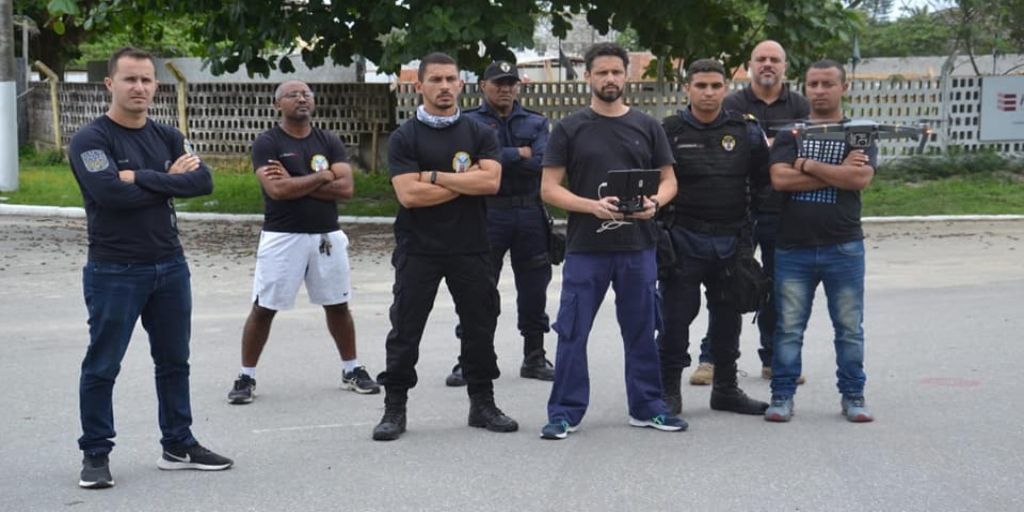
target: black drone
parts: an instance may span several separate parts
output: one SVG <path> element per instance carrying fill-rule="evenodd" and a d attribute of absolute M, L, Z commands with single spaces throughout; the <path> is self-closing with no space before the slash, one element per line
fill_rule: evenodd
<path fill-rule="evenodd" d="M 818 124 L 810 124 L 801 121 L 792 123 L 777 129 L 791 131 L 798 141 L 802 138 L 809 140 L 836 140 L 845 141 L 852 149 L 865 149 L 869 147 L 880 139 L 907 138 L 920 141 L 917 149 L 920 154 L 934 131 L 924 120 L 916 126 L 885 124 L 866 119 L 854 119 L 840 123 Z"/>

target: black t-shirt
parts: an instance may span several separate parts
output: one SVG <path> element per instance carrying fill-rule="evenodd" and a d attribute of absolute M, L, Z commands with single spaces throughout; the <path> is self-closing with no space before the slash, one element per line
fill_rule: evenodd
<path fill-rule="evenodd" d="M 788 84 L 784 84 L 779 97 L 772 104 L 767 104 L 755 95 L 750 85 L 729 94 L 725 99 L 723 105 L 725 109 L 740 113 L 753 115 L 760 123 L 768 138 L 774 138 L 779 127 L 778 123 L 806 119 L 809 115 L 810 109 L 808 100 L 797 92 L 790 89 Z M 763 213 L 777 213 L 781 210 L 782 198 L 781 194 L 773 190 L 769 182 L 763 186 L 756 189 L 753 196 L 752 207 L 755 211 Z"/>
<path fill-rule="evenodd" d="M 832 187 L 827 187 L 811 191 L 784 193 L 777 245 L 784 248 L 832 245 L 864 239 L 861 223 L 861 196 L 859 191 L 845 190 Z M 771 150 L 771 163 L 793 163 L 797 158 L 804 157 L 827 164 L 840 165 L 851 150 L 843 140 L 802 140 L 802 147 L 797 149 L 795 136 L 787 130 L 778 133 Z M 866 151 L 869 157 L 869 165 L 876 168 L 878 148 L 874 145 Z"/>
<path fill-rule="evenodd" d="M 182 253 L 172 198 L 206 195 L 213 191 L 211 172 L 203 162 L 196 171 L 171 175 L 167 171 L 171 164 L 192 147 L 177 129 L 150 120 L 141 128 L 128 128 L 117 124 L 104 114 L 81 128 L 71 139 L 69 151 L 69 162 L 82 193 L 87 217 L 89 260 L 120 263 L 153 263 L 167 260 Z M 119 170 L 134 170 L 135 182 L 130 184 L 119 180 Z"/>
<path fill-rule="evenodd" d="M 252 161 L 254 169 L 265 165 L 268 160 L 278 160 L 292 177 L 304 176 L 320 171 L 329 171 L 331 164 L 348 162 L 344 146 L 339 137 L 314 127 L 309 135 L 301 139 L 294 138 L 277 125 L 259 135 L 252 147 Z M 274 200 L 263 191 L 265 208 L 263 231 L 297 233 L 328 233 L 339 229 L 336 201 L 319 199 L 308 196 L 287 200 Z"/>
<path fill-rule="evenodd" d="M 390 136 L 388 158 L 391 177 L 424 171 L 456 172 L 456 168 L 464 170 L 482 159 L 499 160 L 500 150 L 495 133 L 485 126 L 463 116 L 454 125 L 441 129 L 435 129 L 415 119 L 408 120 Z M 484 196 L 461 195 L 455 199 L 435 206 L 408 209 L 401 205 L 394 226 L 396 245 L 412 254 L 445 255 L 488 252 L 490 248 L 486 228 L 486 208 Z"/>
<path fill-rule="evenodd" d="M 588 107 L 565 118 L 556 125 L 549 139 L 542 165 L 548 167 L 565 167 L 571 193 L 595 200 L 609 170 L 654 169 L 673 164 L 674 160 L 665 132 L 657 121 L 638 110 L 630 109 L 625 115 L 618 117 L 601 116 Z M 629 224 L 599 232 L 603 221 L 588 213 L 570 212 L 568 220 L 567 252 L 605 252 L 649 249 L 655 246 L 655 227 L 652 221 L 631 219 Z"/>

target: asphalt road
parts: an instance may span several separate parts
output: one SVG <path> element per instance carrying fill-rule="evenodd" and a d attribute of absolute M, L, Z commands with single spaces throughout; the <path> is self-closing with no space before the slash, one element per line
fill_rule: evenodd
<path fill-rule="evenodd" d="M 830 325 L 820 292 L 806 338 L 804 359 L 807 382 L 796 396 L 797 416 L 787 425 L 708 410 L 709 389 L 684 386 L 684 416 L 692 425 L 686 433 L 664 433 L 627 426 L 620 343 L 609 296 L 591 337 L 592 404 L 581 430 L 560 443 L 540 440 L 549 385 L 518 378 L 521 349 L 514 318 L 514 297 L 507 268 L 501 284 L 503 311 L 496 338 L 503 377 L 496 384 L 498 404 L 521 423 L 518 434 L 495 434 L 465 426 L 468 403 L 464 390 L 446 388 L 442 382 L 456 355 L 454 310 L 445 290 L 439 296 L 422 344 L 419 386 L 410 393 L 409 432 L 395 443 L 375 443 L 369 436 L 382 411 L 382 396 L 361 396 L 339 389 L 340 365 L 319 311 L 300 292 L 297 309 L 279 314 L 257 376 L 259 398 L 249 406 L 229 406 L 224 399 L 238 368 L 240 329 L 247 313 L 258 224 L 182 221 L 183 238 L 193 271 L 192 396 L 196 435 L 206 446 L 236 459 L 236 467 L 221 473 L 163 472 L 155 468 L 159 450 L 152 372 L 144 330 L 138 327 L 115 391 L 117 446 L 110 458 L 117 487 L 101 491 L 79 490 L 77 383 L 87 338 L 80 269 L 86 257 L 83 220 L 0 216 L 0 340 L 6 357 L 0 359 L 0 509 L 7 511 L 503 510 L 1015 511 L 1024 509 L 1019 481 L 1024 467 L 1024 338 L 1024 242 L 1024 221 L 873 224 L 868 226 L 867 343 L 868 402 L 878 418 L 873 424 L 848 424 L 839 414 Z M 382 369 L 391 283 L 389 226 L 351 226 L 355 318 L 361 358 L 374 374 Z M 759 377 L 755 330 L 748 315 L 744 324 L 741 386 L 757 398 L 768 399 L 768 383 Z M 548 312 L 555 314 L 560 282 L 557 274 L 549 292 Z M 698 339 L 705 326 L 702 314 L 692 329 Z"/>

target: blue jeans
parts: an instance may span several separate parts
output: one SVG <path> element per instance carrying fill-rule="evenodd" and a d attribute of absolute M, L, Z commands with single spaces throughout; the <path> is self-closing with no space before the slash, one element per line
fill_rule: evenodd
<path fill-rule="evenodd" d="M 772 392 L 775 396 L 790 397 L 795 394 L 797 378 L 801 375 L 801 347 L 818 282 L 824 285 L 830 317 L 834 326 L 838 389 L 843 395 L 862 395 L 866 379 L 863 368 L 864 352 L 864 337 L 863 328 L 865 257 L 863 241 L 859 240 L 835 245 L 789 249 L 777 247 L 775 255 L 775 298 L 778 318 L 774 338 Z"/>
<path fill-rule="evenodd" d="M 598 253 L 568 253 L 564 262 L 562 292 L 556 322 L 552 327 L 558 335 L 554 380 L 548 404 L 548 417 L 551 422 L 566 421 L 573 425 L 580 424 L 588 408 L 590 391 L 587 352 L 587 343 L 594 319 L 610 284 L 615 291 L 616 313 L 625 351 L 625 376 L 629 415 L 639 419 L 649 419 L 668 411 L 662 399 L 658 352 L 654 337 L 658 316 L 656 281 L 657 269 L 654 249 L 647 250 Z"/>
<path fill-rule="evenodd" d="M 162 434 L 161 443 L 166 449 L 197 444 L 190 430 L 192 421 L 189 391 L 189 351 L 191 307 L 190 271 L 183 255 L 174 259 L 154 264 L 129 264 L 88 261 L 83 270 L 83 291 L 89 318 L 90 343 L 81 367 L 80 390 L 80 416 L 83 433 L 78 442 L 81 450 L 93 455 L 106 453 L 112 450 L 115 435 L 112 400 L 113 387 L 137 320 L 141 317 L 143 326 L 149 334 L 151 356 L 154 362 L 159 421 Z"/>

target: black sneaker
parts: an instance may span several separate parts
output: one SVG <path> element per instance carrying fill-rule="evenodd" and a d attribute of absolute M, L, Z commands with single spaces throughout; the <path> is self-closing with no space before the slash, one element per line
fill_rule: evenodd
<path fill-rule="evenodd" d="M 175 449 L 165 449 L 161 457 L 157 462 L 158 468 L 164 470 L 172 470 L 193 469 L 207 471 L 216 471 L 228 469 L 234 464 L 232 460 L 217 454 L 197 444 L 185 448 Z"/>
<path fill-rule="evenodd" d="M 383 417 L 373 430 L 373 439 L 377 441 L 386 441 L 397 440 L 406 430 L 406 409 L 404 405 L 386 405 Z"/>
<path fill-rule="evenodd" d="M 233 388 L 228 395 L 229 404 L 247 404 L 252 402 L 255 396 L 255 392 L 256 382 L 254 378 L 244 374 L 240 374 L 234 383 Z"/>
<path fill-rule="evenodd" d="M 485 428 L 490 431 L 503 433 L 508 432 L 514 432 L 518 430 L 518 423 L 513 419 L 502 412 L 495 404 L 493 397 L 487 396 L 485 397 L 471 397 L 471 405 L 468 418 L 468 425 L 474 427 Z"/>
<path fill-rule="evenodd" d="M 107 454 L 91 456 L 86 454 L 83 458 L 79 487 L 90 489 L 97 489 L 108 488 L 114 486 L 114 482 L 109 469 L 109 460 Z"/>
<path fill-rule="evenodd" d="M 452 371 L 446 378 L 445 382 L 446 386 L 451 387 L 460 387 L 468 385 L 464 378 L 461 366 L 457 364 L 453 367 Z"/>
<path fill-rule="evenodd" d="M 364 366 L 358 366 L 350 372 L 343 372 L 342 387 L 361 394 L 376 394 L 380 393 L 380 386 L 370 376 Z"/>
<path fill-rule="evenodd" d="M 533 351 L 530 355 L 525 357 L 520 369 L 520 377 L 534 379 L 545 381 L 554 381 L 554 367 L 550 361 L 546 359 L 543 349 Z"/>

